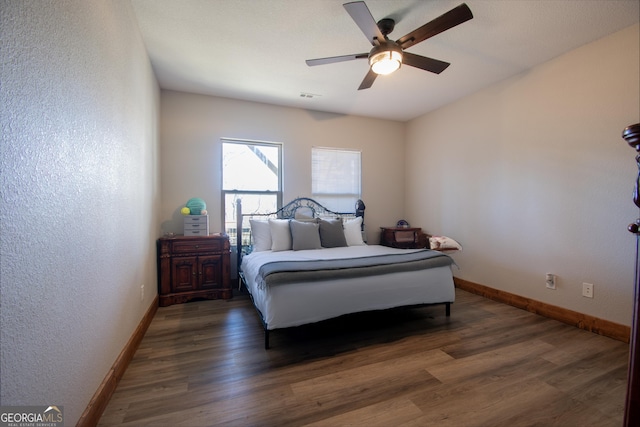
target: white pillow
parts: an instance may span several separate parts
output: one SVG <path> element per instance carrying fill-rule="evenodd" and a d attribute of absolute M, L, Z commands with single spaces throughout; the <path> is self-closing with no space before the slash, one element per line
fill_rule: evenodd
<path fill-rule="evenodd" d="M 434 250 L 456 250 L 461 251 L 462 247 L 457 241 L 449 237 L 445 236 L 432 236 L 429 238 L 430 242 L 430 248 Z"/>
<path fill-rule="evenodd" d="M 272 245 L 272 241 L 270 227 L 268 220 L 260 220 L 250 219 L 250 223 L 253 243 L 253 251 L 264 251 L 271 250 Z"/>
<path fill-rule="evenodd" d="M 269 219 L 269 224 L 271 235 L 272 242 L 271 251 L 277 251 L 292 250 L 292 239 L 290 230 L 289 225 L 289 220 L 285 219 Z"/>
<path fill-rule="evenodd" d="M 344 222 L 344 232 L 346 241 L 348 246 L 356 246 L 365 245 L 362 236 L 362 232 L 361 228 L 362 222 L 362 217 L 358 217 Z"/>

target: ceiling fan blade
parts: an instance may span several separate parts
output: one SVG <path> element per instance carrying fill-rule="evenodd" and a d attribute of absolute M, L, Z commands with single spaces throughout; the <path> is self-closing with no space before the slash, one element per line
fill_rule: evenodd
<path fill-rule="evenodd" d="M 463 3 L 455 8 L 447 12 L 415 30 L 395 41 L 404 49 L 414 45 L 426 39 L 434 36 L 442 32 L 469 20 L 473 18 L 473 14 L 467 5 Z"/>
<path fill-rule="evenodd" d="M 407 52 L 403 52 L 403 64 L 404 64 L 434 73 L 439 74 L 447 68 L 450 64 L 450 63 L 414 54 Z"/>
<path fill-rule="evenodd" d="M 363 80 L 361 84 L 358 89 L 359 90 L 367 89 L 371 87 L 375 80 L 378 75 L 377 73 L 373 72 L 373 70 L 369 68 L 369 71 Z"/>
<path fill-rule="evenodd" d="M 372 16 L 365 2 L 361 1 L 356 1 L 354 2 L 350 2 L 343 5 L 346 10 L 367 38 L 372 45 L 376 45 L 375 40 L 376 39 L 381 42 L 385 41 L 385 37 L 380 30 L 375 20 Z"/>
<path fill-rule="evenodd" d="M 308 66 L 314 66 L 334 63 L 348 61 L 357 59 L 368 58 L 368 53 L 363 53 L 359 54 L 355 54 L 339 56 L 323 58 L 313 59 L 307 60 L 305 61 Z"/>

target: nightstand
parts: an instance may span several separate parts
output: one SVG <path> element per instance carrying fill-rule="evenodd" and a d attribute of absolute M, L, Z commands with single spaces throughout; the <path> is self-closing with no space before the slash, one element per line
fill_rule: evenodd
<path fill-rule="evenodd" d="M 158 283 L 159 305 L 164 306 L 191 301 L 197 299 L 228 299 L 232 297 L 232 292 L 230 278 L 230 246 L 228 236 L 221 234 L 205 236 L 181 236 L 161 238 L 157 241 L 158 251 Z"/>
<path fill-rule="evenodd" d="M 381 235 L 380 244 L 384 246 L 409 249 L 430 248 L 428 235 L 422 232 L 421 228 L 389 227 L 381 227 Z"/>

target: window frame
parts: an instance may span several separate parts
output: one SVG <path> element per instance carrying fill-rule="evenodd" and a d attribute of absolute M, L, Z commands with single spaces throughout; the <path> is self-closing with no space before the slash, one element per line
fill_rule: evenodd
<path fill-rule="evenodd" d="M 227 138 L 221 138 L 220 150 L 221 166 L 221 216 L 222 230 L 226 233 L 227 229 L 226 216 L 227 207 L 226 205 L 227 195 L 234 194 L 239 196 L 246 195 L 276 195 L 276 209 L 282 208 L 283 194 L 283 183 L 284 179 L 283 166 L 283 143 L 279 142 L 262 141 L 245 139 Z M 273 147 L 277 148 L 278 152 L 278 175 L 277 180 L 278 190 L 239 190 L 235 189 L 231 190 L 224 188 L 224 144 L 231 144 Z"/>

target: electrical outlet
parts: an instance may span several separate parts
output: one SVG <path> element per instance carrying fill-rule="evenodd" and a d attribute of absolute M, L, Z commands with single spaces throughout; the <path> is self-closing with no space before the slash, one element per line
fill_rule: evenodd
<path fill-rule="evenodd" d="M 556 275 L 549 273 L 547 273 L 546 276 L 546 288 L 554 290 L 556 289 Z"/>
<path fill-rule="evenodd" d="M 583 296 L 589 298 L 593 298 L 594 296 L 594 285 L 589 283 L 583 283 L 583 287 L 582 294 Z"/>
<path fill-rule="evenodd" d="M 140 300 L 143 301 L 144 299 L 144 284 L 142 284 L 140 288 L 141 289 Z"/>

